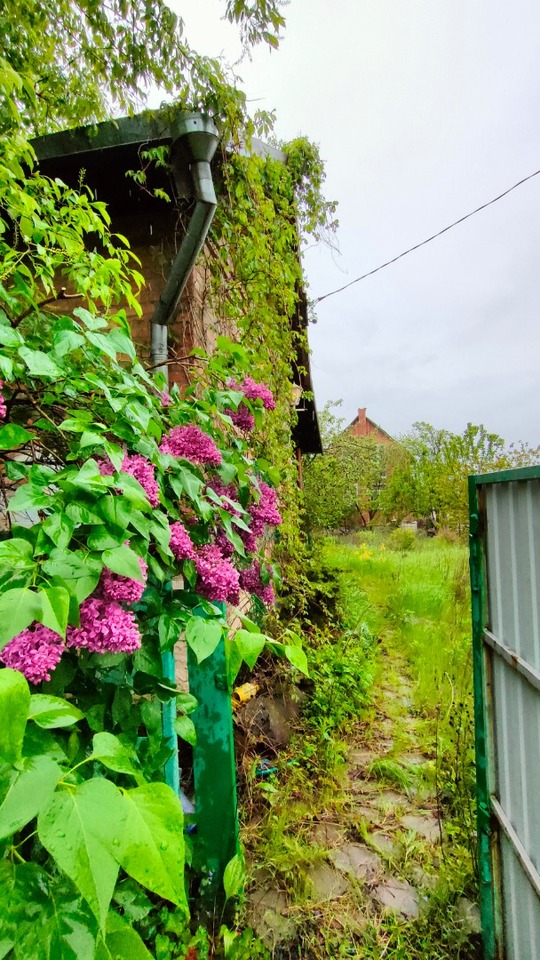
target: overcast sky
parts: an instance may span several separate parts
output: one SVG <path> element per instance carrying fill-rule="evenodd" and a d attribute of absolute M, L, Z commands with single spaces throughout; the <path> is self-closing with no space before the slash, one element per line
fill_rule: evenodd
<path fill-rule="evenodd" d="M 327 169 L 326 196 L 339 201 L 339 256 L 323 246 L 306 252 L 305 269 L 311 298 L 325 294 L 413 245 L 540 168 L 540 5 L 530 0 L 350 0 L 290 0 L 284 37 L 277 53 L 259 49 L 237 68 L 252 106 L 278 110 L 277 135 L 286 140 L 302 134 L 318 143 Z M 318 305 L 318 323 L 310 328 L 314 385 L 319 409 L 330 399 L 343 399 L 343 415 L 350 421 L 361 407 L 390 434 L 400 435 L 419 419 L 460 432 L 468 422 L 481 423 L 509 440 L 540 444 L 538 377 L 540 345 L 540 176 L 420 251 Z M 184 0 L 178 4 L 192 45 L 201 52 L 235 59 L 239 51 L 234 29 L 220 21 L 223 6 L 216 0 L 198 0 L 189 15 Z"/>

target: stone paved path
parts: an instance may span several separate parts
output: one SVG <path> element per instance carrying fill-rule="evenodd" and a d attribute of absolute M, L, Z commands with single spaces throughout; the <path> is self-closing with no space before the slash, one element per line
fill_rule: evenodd
<path fill-rule="evenodd" d="M 320 850 L 320 857 L 307 869 L 305 879 L 315 917 L 327 915 L 331 906 L 332 921 L 347 929 L 381 919 L 388 914 L 413 921 L 421 915 L 436 884 L 443 829 L 438 818 L 434 789 L 434 761 L 421 748 L 422 721 L 414 712 L 410 680 L 405 675 L 404 666 L 393 658 L 393 664 L 382 684 L 376 684 L 374 709 L 368 719 L 351 731 L 346 780 L 337 815 L 335 809 L 317 811 L 310 829 L 310 842 Z M 250 920 L 255 930 L 272 950 L 294 935 L 295 906 L 279 893 L 258 889 L 251 895 L 249 909 Z M 472 933 L 478 928 L 479 919 L 476 906 L 466 900 L 462 910 Z M 262 917 L 256 901 L 262 897 L 266 909 Z"/>

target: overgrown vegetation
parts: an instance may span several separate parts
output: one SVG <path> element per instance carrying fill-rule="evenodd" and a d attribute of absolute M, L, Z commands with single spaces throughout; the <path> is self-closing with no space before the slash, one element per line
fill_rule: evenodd
<path fill-rule="evenodd" d="M 274 958 L 317 960 L 339 956 L 370 960 L 394 955 L 409 960 L 455 957 L 470 960 L 478 956 L 478 942 L 464 922 L 461 897 L 475 898 L 474 860 L 475 854 L 473 736 L 470 712 L 472 696 L 469 611 L 465 548 L 441 540 L 409 539 L 368 532 L 348 536 L 348 540 L 318 542 L 319 583 L 325 584 L 332 626 L 315 630 L 308 648 L 311 680 L 303 715 L 290 748 L 274 761 L 274 775 L 253 781 L 248 796 L 246 838 L 254 863 L 263 863 L 282 899 L 265 935 Z M 356 814 L 347 771 L 350 754 L 368 749 L 381 755 L 368 763 L 365 774 L 382 805 L 398 791 L 408 803 L 430 800 L 440 818 L 444 839 L 440 848 L 411 833 L 398 833 L 399 846 L 391 856 L 392 868 L 404 879 L 416 883 L 419 874 L 427 877 L 422 914 L 416 921 L 377 914 L 370 901 L 369 886 L 357 881 L 341 899 L 314 902 L 310 876 L 323 863 L 340 830 L 343 842 L 371 844 L 369 823 Z"/>

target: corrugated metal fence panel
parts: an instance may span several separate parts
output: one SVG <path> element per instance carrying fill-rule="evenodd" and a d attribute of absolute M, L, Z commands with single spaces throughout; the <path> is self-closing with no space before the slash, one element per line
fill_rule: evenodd
<path fill-rule="evenodd" d="M 485 639 L 490 695 L 488 706 L 493 768 L 490 772 L 493 812 L 498 824 L 499 845 L 495 855 L 498 859 L 505 960 L 540 960 L 540 588 L 540 479 L 502 480 L 483 486 L 484 518 L 484 544 L 487 580 L 487 615 Z"/>

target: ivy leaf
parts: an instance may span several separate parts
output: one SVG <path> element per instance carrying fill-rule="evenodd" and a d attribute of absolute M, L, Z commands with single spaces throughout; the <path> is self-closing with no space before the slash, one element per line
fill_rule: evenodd
<path fill-rule="evenodd" d="M 24 428 L 17 424 L 9 423 L 0 428 L 0 450 L 12 450 L 33 439 L 34 435 Z"/>
<path fill-rule="evenodd" d="M 11 770 L 6 790 L 0 805 L 0 839 L 6 838 L 15 833 L 37 816 L 42 808 L 49 803 L 63 773 L 59 765 L 47 755 L 24 759 L 22 768 Z"/>
<path fill-rule="evenodd" d="M 145 887 L 188 911 L 184 881 L 184 855 L 183 814 L 179 799 L 171 788 L 165 784 L 157 782 L 147 784 L 126 792 L 125 797 L 129 810 L 126 826 L 122 833 L 122 844 L 119 857 L 121 865 L 126 872 Z"/>
<path fill-rule="evenodd" d="M 217 647 L 222 637 L 222 626 L 214 620 L 209 620 L 198 617 L 194 617 L 188 621 L 186 629 L 186 640 L 195 655 L 198 663 L 200 663 L 209 657 Z"/>
<path fill-rule="evenodd" d="M 125 544 L 118 547 L 104 550 L 102 554 L 102 558 L 104 565 L 114 573 L 131 578 L 139 582 L 143 582 L 144 580 L 138 560 L 138 555 Z"/>
<path fill-rule="evenodd" d="M 64 372 L 54 361 L 49 354 L 39 350 L 32 350 L 25 346 L 21 346 L 18 351 L 19 355 L 27 367 L 30 375 L 41 377 L 48 377 L 56 379 L 64 377 Z"/>
<path fill-rule="evenodd" d="M 267 639 L 263 634 L 251 632 L 247 630 L 241 629 L 235 633 L 235 641 L 242 658 L 249 668 L 253 668 L 260 654 L 266 645 Z"/>
<path fill-rule="evenodd" d="M 47 729 L 63 728 L 72 725 L 84 717 L 83 713 L 76 707 L 65 699 L 45 694 L 35 694 L 31 696 L 28 717 L 36 723 L 39 727 Z"/>
<path fill-rule="evenodd" d="M 109 769 L 116 772 L 128 774 L 134 777 L 139 784 L 144 783 L 145 779 L 136 763 L 136 757 L 133 751 L 129 750 L 118 738 L 109 732 L 104 731 L 94 734 L 93 741 L 92 757 L 100 762 Z"/>
<path fill-rule="evenodd" d="M 179 737 L 194 747 L 197 741 L 196 730 L 194 723 L 188 716 L 178 716 L 175 721 L 175 732 Z"/>
<path fill-rule="evenodd" d="M 93 778 L 67 791 L 56 791 L 49 805 L 42 809 L 38 818 L 38 835 L 41 842 L 63 872 L 71 879 L 86 901 L 104 930 L 109 906 L 119 872 L 117 853 L 125 835 L 127 816 L 127 809 L 122 795 L 114 784 L 102 778 Z"/>
<path fill-rule="evenodd" d="M 9 763 L 16 763 L 20 760 L 30 701 L 30 693 L 28 684 L 24 676 L 20 672 L 6 668 L 0 671 L 0 756 Z"/>

